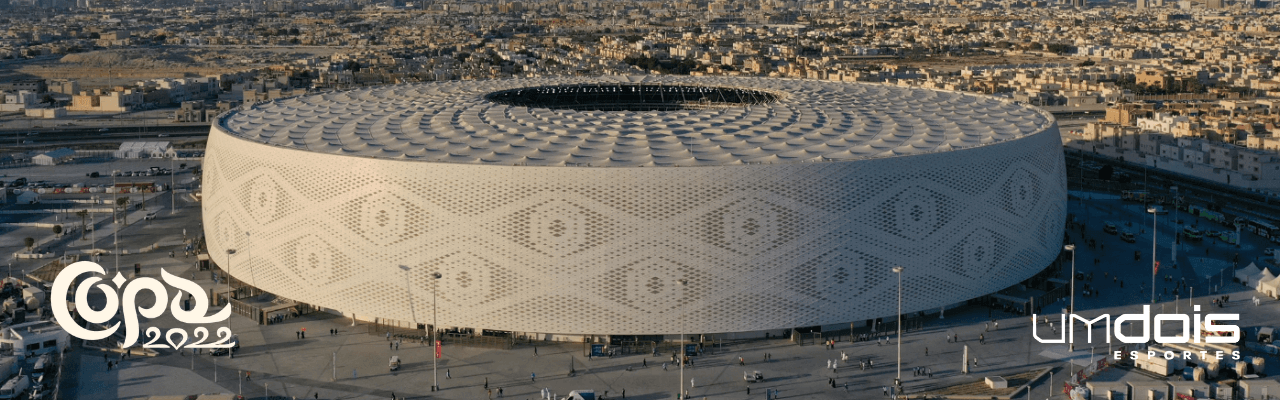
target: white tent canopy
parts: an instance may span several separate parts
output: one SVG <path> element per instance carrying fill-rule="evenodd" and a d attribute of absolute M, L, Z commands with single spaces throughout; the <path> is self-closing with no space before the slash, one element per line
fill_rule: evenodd
<path fill-rule="evenodd" d="M 1277 277 L 1264 267 L 1261 272 L 1251 278 L 1249 282 L 1253 288 L 1260 288 L 1260 285 L 1264 282 L 1268 282 Z"/>
<path fill-rule="evenodd" d="M 1251 262 L 1248 266 L 1239 270 L 1235 272 L 1234 277 L 1239 281 L 1246 284 L 1249 279 L 1261 272 L 1261 271 L 1256 264 Z"/>
<path fill-rule="evenodd" d="M 1258 286 L 1257 290 L 1268 297 L 1277 298 L 1277 295 L 1280 294 L 1280 276 L 1266 281 L 1261 282 Z"/>

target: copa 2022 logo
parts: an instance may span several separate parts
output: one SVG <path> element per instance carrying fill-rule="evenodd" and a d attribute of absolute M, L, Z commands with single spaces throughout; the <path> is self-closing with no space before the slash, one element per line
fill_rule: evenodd
<path fill-rule="evenodd" d="M 124 338 L 120 347 L 129 348 L 136 344 L 139 336 L 139 317 L 158 318 L 168 309 L 178 321 L 188 324 L 206 324 L 222 322 L 230 317 L 231 310 L 228 305 L 214 315 L 207 315 L 209 301 L 202 288 L 194 282 L 173 275 L 162 269 L 161 280 L 147 277 L 128 279 L 118 272 L 110 282 L 113 286 L 102 282 L 107 275 L 103 267 L 93 262 L 81 261 L 69 265 L 58 274 L 52 286 L 51 304 L 56 322 L 71 335 L 84 340 L 100 340 L 115 334 L 124 325 Z M 227 327 L 217 327 L 219 342 L 203 343 L 211 338 L 207 328 L 196 327 L 190 336 L 183 328 L 171 328 L 162 337 L 168 344 L 156 343 L 162 338 L 160 328 L 150 327 L 145 330 L 149 340 L 143 348 L 231 348 L 231 330 Z M 80 280 L 73 299 L 78 313 L 88 323 L 105 324 L 113 320 L 122 310 L 124 318 L 103 329 L 93 330 L 80 326 L 70 313 L 65 300 L 72 285 Z M 91 288 L 98 288 L 105 296 L 105 305 L 97 310 L 90 307 L 88 298 Z M 150 291 L 155 297 L 154 304 L 141 308 L 135 301 L 141 291 Z M 188 311 L 182 307 L 182 292 L 188 292 L 194 302 Z M 177 290 L 169 303 L 169 290 L 165 284 Z M 195 339 L 194 343 L 186 343 L 188 339 Z M 83 274 L 96 274 L 82 278 Z"/>

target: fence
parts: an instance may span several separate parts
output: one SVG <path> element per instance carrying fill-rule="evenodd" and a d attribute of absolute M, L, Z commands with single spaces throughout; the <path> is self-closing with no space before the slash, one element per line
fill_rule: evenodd
<path fill-rule="evenodd" d="M 473 347 L 482 347 L 509 350 L 514 346 L 514 341 L 512 337 L 508 336 L 474 336 L 469 334 L 455 333 L 445 333 L 441 335 L 441 339 L 444 345 L 459 345 Z"/>
<path fill-rule="evenodd" d="M 52 391 L 52 395 L 51 399 L 60 399 L 60 387 L 65 361 L 65 352 L 58 351 L 57 354 L 57 359 L 56 363 L 57 367 L 52 376 L 54 384 Z M 43 380 L 49 383 L 48 377 Z"/>
<path fill-rule="evenodd" d="M 233 313 L 249 318 L 261 324 L 264 322 L 262 315 L 261 308 L 257 307 L 233 298 L 228 300 L 232 308 Z"/>
<path fill-rule="evenodd" d="M 387 336 L 389 333 L 391 337 L 408 338 L 412 340 L 427 340 L 428 336 L 426 326 L 418 327 L 423 324 L 417 324 L 409 322 L 384 319 L 365 324 L 367 333 L 376 336 Z"/>

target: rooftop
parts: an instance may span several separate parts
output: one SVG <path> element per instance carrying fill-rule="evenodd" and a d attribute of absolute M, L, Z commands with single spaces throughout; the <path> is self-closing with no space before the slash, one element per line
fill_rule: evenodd
<path fill-rule="evenodd" d="M 216 127 L 234 136 L 267 144 L 324 153 L 431 162 L 506 165 L 628 167 L 657 166 L 693 166 L 846 161 L 950 151 L 1016 139 L 1048 130 L 1055 122 L 1047 113 L 1003 99 L 963 93 L 875 84 L 765 78 L 662 76 L 604 76 L 448 82 L 402 85 L 315 94 L 255 104 L 222 116 Z"/>

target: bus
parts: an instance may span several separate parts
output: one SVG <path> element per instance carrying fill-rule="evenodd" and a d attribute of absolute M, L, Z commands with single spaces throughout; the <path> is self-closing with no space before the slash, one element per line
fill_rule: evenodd
<path fill-rule="evenodd" d="M 1122 191 L 1121 196 L 1121 200 L 1127 201 L 1146 202 L 1149 198 L 1148 192 L 1143 190 L 1137 191 Z"/>
<path fill-rule="evenodd" d="M 1265 238 L 1274 243 L 1280 243 L 1280 229 L 1268 222 L 1252 219 L 1238 219 L 1237 221 L 1241 226 L 1242 230 L 1244 230 L 1259 236 Z"/>

